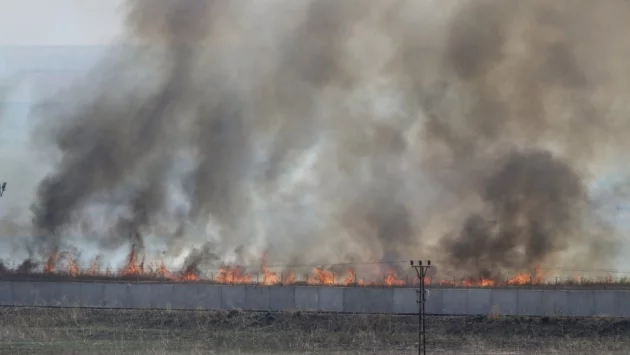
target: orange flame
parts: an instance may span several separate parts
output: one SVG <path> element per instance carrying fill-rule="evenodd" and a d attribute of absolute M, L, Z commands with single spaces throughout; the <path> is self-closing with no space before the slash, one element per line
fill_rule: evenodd
<path fill-rule="evenodd" d="M 264 253 L 262 258 L 261 261 L 261 269 L 263 273 L 263 278 L 262 283 L 265 285 L 272 285 L 279 284 L 281 280 L 280 279 L 277 274 L 268 270 L 266 264 L 267 266 L 267 253 Z"/>
<path fill-rule="evenodd" d="M 50 256 L 47 261 L 44 268 L 45 273 L 54 273 L 56 269 L 56 263 L 58 259 L 59 256 L 57 251 L 54 251 Z"/>
<path fill-rule="evenodd" d="M 199 279 L 198 275 L 195 273 L 191 271 L 187 271 L 189 272 L 185 272 L 180 278 L 181 281 L 198 281 Z"/>
<path fill-rule="evenodd" d="M 100 268 L 100 260 L 98 256 L 93 260 L 93 261 L 87 273 L 89 274 L 87 275 L 95 275 L 99 272 Z"/>
<path fill-rule="evenodd" d="M 202 280 L 195 266 L 179 272 L 173 272 L 162 262 L 158 262 L 145 268 L 144 261 L 140 261 L 136 248 L 131 248 L 125 266 L 118 272 L 113 272 L 108 268 L 102 270 L 100 266 L 100 258 L 96 257 L 89 268 L 82 270 L 75 257 L 69 252 L 61 252 L 56 251 L 50 254 L 42 270 L 47 274 L 54 273 L 75 277 L 83 275 L 116 277 L 114 276 L 134 276 L 155 277 L 175 281 L 195 281 Z M 293 284 L 297 282 L 295 271 L 273 272 L 267 267 L 267 258 L 266 253 L 261 260 L 260 272 L 256 271 L 250 273 L 238 266 L 224 266 L 218 274 L 214 275 L 210 280 L 218 283 L 233 284 L 242 284 L 259 283 L 265 285 Z M 415 277 L 407 279 L 393 270 L 388 271 L 381 280 L 367 282 L 358 278 L 355 270 L 349 269 L 342 273 L 337 273 L 317 266 L 305 279 L 306 284 L 313 285 L 363 285 L 367 286 L 378 285 L 394 286 L 417 285 L 419 280 Z M 522 272 L 511 278 L 502 280 L 489 278 L 472 278 L 457 280 L 433 280 L 429 277 L 425 277 L 425 285 L 429 286 L 436 284 L 447 287 L 478 287 L 511 286 L 544 284 L 547 279 L 540 267 L 536 267 L 530 272 Z M 605 278 L 599 279 L 598 282 L 615 282 L 610 275 Z M 578 283 L 585 282 L 580 276 L 574 276 L 571 282 Z M 6 269 L 6 273 L 15 272 L 27 273 L 19 267 L 15 270 Z"/>
<path fill-rule="evenodd" d="M 231 268 L 227 268 L 223 267 L 220 272 L 214 280 L 220 283 L 235 284 L 245 284 L 253 282 L 253 277 L 244 273 L 240 267 Z"/>
<path fill-rule="evenodd" d="M 76 259 L 75 260 L 74 258 L 70 260 L 69 267 L 69 274 L 74 277 L 75 277 L 81 274 L 81 271 Z"/>
<path fill-rule="evenodd" d="M 122 276 L 138 276 L 143 274 L 143 263 L 138 264 L 137 259 L 137 253 L 135 249 L 136 248 L 132 248 L 129 254 L 127 264 L 125 268 L 122 272 Z"/>
<path fill-rule="evenodd" d="M 166 267 L 162 261 L 158 267 L 157 273 L 163 278 L 167 278 L 168 279 L 172 278 L 172 274 L 171 273 Z"/>
<path fill-rule="evenodd" d="M 405 285 L 405 281 L 398 278 L 398 277 L 394 271 L 389 271 L 386 276 L 384 282 L 385 285 L 390 286 L 400 286 Z"/>
<path fill-rule="evenodd" d="M 286 285 L 290 284 L 294 284 L 296 281 L 295 273 L 291 271 L 290 271 L 285 275 L 283 275 L 283 278 L 282 283 Z"/>

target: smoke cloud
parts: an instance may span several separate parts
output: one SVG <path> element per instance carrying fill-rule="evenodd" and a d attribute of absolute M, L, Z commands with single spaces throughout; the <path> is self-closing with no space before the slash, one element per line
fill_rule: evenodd
<path fill-rule="evenodd" d="M 33 239 L 30 246 L 40 258 L 72 245 L 92 251 L 85 254 L 117 253 L 125 246 L 142 247 L 146 256 L 162 259 L 190 271 L 224 263 L 257 264 L 265 255 L 270 264 L 386 261 L 431 258 L 446 275 L 498 277 L 536 267 L 570 268 L 578 256 L 582 263 L 614 262 L 620 241 L 614 227 L 599 214 L 611 195 L 594 196 L 589 187 L 606 166 L 622 163 L 630 132 L 627 108 L 630 45 L 623 38 L 630 28 L 623 16 L 630 8 L 626 1 L 532 1 L 513 3 L 474 0 L 454 2 L 329 0 L 248 2 L 192 0 L 129 0 L 126 39 L 77 89 L 65 94 L 63 107 L 45 113 L 31 144 L 48 148 L 54 168 L 38 185 L 31 207 Z"/>

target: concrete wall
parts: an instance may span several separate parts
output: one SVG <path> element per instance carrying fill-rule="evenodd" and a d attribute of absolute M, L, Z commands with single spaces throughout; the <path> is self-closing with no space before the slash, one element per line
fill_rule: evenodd
<path fill-rule="evenodd" d="M 265 286 L 184 284 L 69 282 L 40 282 L 0 281 L 0 306 L 44 306 L 122 308 L 193 309 L 217 310 L 222 309 L 236 309 L 256 311 L 308 311 L 366 313 L 388 313 L 403 314 L 418 313 L 416 289 L 405 288 L 316 287 L 312 286 Z M 516 289 L 441 289 L 431 289 L 425 308 L 427 313 L 442 315 L 485 315 L 492 314 L 534 316 L 605 316 L 630 317 L 630 290 L 552 290 Z"/>

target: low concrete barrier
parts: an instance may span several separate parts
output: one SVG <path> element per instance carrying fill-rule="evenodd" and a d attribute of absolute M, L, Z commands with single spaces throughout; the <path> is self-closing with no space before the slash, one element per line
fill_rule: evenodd
<path fill-rule="evenodd" d="M 418 310 L 416 289 L 396 288 L 289 286 L 227 285 L 137 283 L 0 281 L 0 306 L 86 307 L 94 308 L 189 309 L 225 310 L 236 309 L 251 311 L 311 311 L 332 312 L 413 314 Z M 492 289 L 440 288 L 429 290 L 429 297 L 425 309 L 428 314 L 445 315 L 486 315 L 490 314 L 532 316 L 599 316 L 630 317 L 630 290 L 578 290 Z"/>

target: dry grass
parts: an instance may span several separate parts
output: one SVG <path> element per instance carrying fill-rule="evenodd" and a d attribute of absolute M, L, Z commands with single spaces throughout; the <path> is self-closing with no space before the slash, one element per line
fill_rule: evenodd
<path fill-rule="evenodd" d="M 149 273 L 141 275 L 125 275 L 111 274 L 91 275 L 87 274 L 73 275 L 65 273 L 26 273 L 13 270 L 3 269 L 0 262 L 0 281 L 28 281 L 35 282 L 39 281 L 56 282 L 64 281 L 69 282 L 103 282 L 126 283 L 171 283 L 175 284 L 188 283 L 212 285 L 230 285 L 230 283 L 223 283 L 206 279 L 182 281 L 165 278 L 157 273 Z M 436 282 L 431 283 L 427 286 L 434 289 L 445 288 L 487 288 L 550 289 L 630 289 L 630 279 L 625 277 L 620 278 L 606 277 L 598 278 L 562 278 L 540 282 L 517 284 L 508 284 L 508 280 L 498 281 L 494 285 L 478 286 L 482 280 L 466 282 L 459 280 Z M 358 284 L 345 284 L 325 285 L 329 287 L 389 287 L 393 287 L 379 282 L 362 285 Z M 234 284 L 242 285 L 261 285 L 262 276 L 263 275 L 253 273 L 252 282 L 238 282 Z M 407 279 L 413 281 L 396 287 L 417 287 L 415 276 Z M 307 282 L 297 280 L 286 285 L 295 286 L 309 286 Z M 281 283 L 272 286 L 282 286 Z"/>
<path fill-rule="evenodd" d="M 209 354 L 411 354 L 415 353 L 417 337 L 417 318 L 410 316 L 311 314 L 297 312 L 280 314 L 262 313 L 188 311 L 172 311 L 0 308 L 0 354 L 7 354 Z M 500 352 L 507 354 L 627 354 L 630 347 L 630 321 L 599 318 L 582 319 L 542 318 L 510 318 L 494 316 L 490 317 L 433 317 L 428 319 L 429 354 L 488 354 Z"/>

